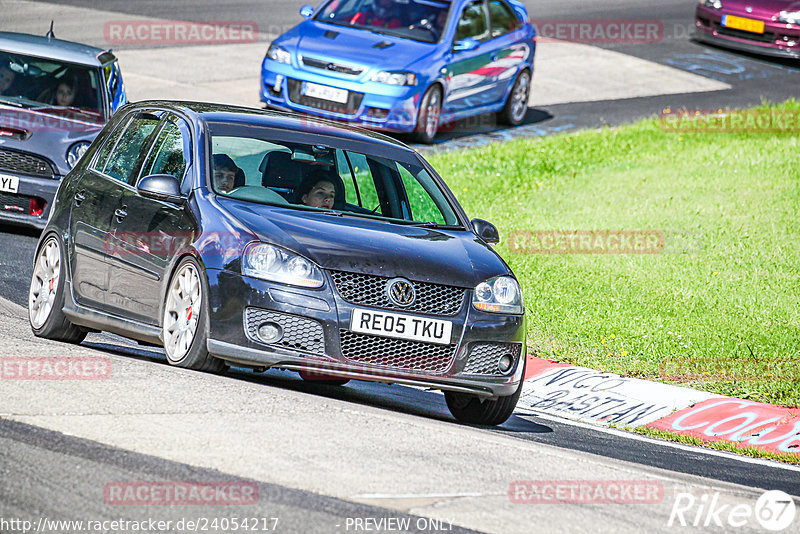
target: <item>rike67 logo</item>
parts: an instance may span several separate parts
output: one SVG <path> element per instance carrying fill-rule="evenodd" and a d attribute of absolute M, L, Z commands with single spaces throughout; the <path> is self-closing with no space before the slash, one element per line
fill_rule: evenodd
<path fill-rule="evenodd" d="M 772 490 L 761 495 L 755 504 L 722 502 L 720 493 L 704 494 L 698 497 L 690 493 L 677 493 L 669 518 L 667 526 L 700 527 L 704 529 L 717 527 L 729 531 L 736 528 L 759 526 L 769 531 L 776 532 L 785 530 L 793 524 L 796 513 L 796 506 L 792 497 L 782 491 Z"/>

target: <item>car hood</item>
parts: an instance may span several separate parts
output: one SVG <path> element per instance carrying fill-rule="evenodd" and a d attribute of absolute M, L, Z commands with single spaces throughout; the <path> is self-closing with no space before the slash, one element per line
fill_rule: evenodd
<path fill-rule="evenodd" d="M 0 105 L 0 147 L 9 148 L 45 156 L 55 164 L 60 175 L 65 175 L 69 170 L 66 161 L 66 153 L 71 145 L 79 141 L 92 141 L 101 129 L 103 125 L 90 123 L 70 118 L 41 113 L 20 108 Z"/>
<path fill-rule="evenodd" d="M 487 245 L 479 240 L 474 233 L 464 230 L 443 230 L 392 224 L 377 220 L 333 215 L 252 204 L 231 199 L 220 199 L 221 205 L 262 240 L 301 254 L 325 269 L 355 272 L 388 277 L 403 276 L 413 280 L 470 288 L 491 277 L 512 273 L 504 261 Z"/>
<path fill-rule="evenodd" d="M 723 0 L 723 11 L 740 13 L 769 19 L 784 10 L 789 11 L 795 11 L 800 10 L 800 3 L 796 0 L 763 0 L 758 2 L 750 0 Z M 748 13 L 745 8 L 752 7 L 752 12 Z"/>
<path fill-rule="evenodd" d="M 409 68 L 412 64 L 422 61 L 435 50 L 436 44 L 424 43 L 360 29 L 321 23 L 309 19 L 282 37 L 278 43 L 296 54 L 322 59 L 332 62 L 340 62 L 366 66 L 382 70 L 399 70 Z"/>

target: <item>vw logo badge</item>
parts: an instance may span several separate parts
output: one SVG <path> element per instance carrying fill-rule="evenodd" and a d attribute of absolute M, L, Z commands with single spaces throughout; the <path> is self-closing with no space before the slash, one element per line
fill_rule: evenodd
<path fill-rule="evenodd" d="M 387 282 L 386 287 L 387 296 L 392 303 L 401 307 L 406 307 L 411 305 L 415 302 L 416 296 L 414 287 L 408 280 L 401 278 L 396 278 Z"/>
<path fill-rule="evenodd" d="M 750 6 L 746 6 L 745 10 L 747 13 L 751 13 L 753 12 L 753 8 Z"/>

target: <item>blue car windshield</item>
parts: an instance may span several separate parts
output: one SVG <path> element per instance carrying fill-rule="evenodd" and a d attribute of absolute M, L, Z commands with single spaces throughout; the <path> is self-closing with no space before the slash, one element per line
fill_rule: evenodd
<path fill-rule="evenodd" d="M 308 144 L 275 139 L 272 134 L 249 128 L 244 131 L 231 131 L 225 127 L 216 127 L 212 122 L 210 173 L 209 186 L 219 195 L 244 201 L 282 206 L 294 209 L 332 213 L 337 215 L 381 219 L 400 224 L 416 224 L 428 226 L 463 227 L 444 192 L 426 169 L 419 162 L 397 161 L 388 157 L 317 144 Z"/>
<path fill-rule="evenodd" d="M 98 123 L 105 122 L 104 106 L 101 91 L 104 85 L 96 69 L 52 59 L 47 59 L 0 51 L 0 102 L 36 110 L 42 112 Z"/>
<path fill-rule="evenodd" d="M 449 1 L 425 0 L 331 0 L 316 17 L 316 21 L 365 29 L 375 32 L 423 42 L 434 43 L 439 41 L 445 29 L 450 5 Z"/>

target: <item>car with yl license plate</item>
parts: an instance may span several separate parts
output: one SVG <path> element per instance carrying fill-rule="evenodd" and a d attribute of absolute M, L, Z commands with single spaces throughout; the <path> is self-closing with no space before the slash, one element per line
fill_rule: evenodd
<path fill-rule="evenodd" d="M 497 425 L 511 416 L 521 390 L 526 358 L 524 307 L 520 288 L 510 268 L 490 246 L 499 239 L 495 226 L 478 219 L 470 221 L 442 179 L 417 152 L 382 135 L 298 115 L 200 103 L 142 102 L 124 107 L 112 119 L 59 187 L 51 218 L 38 243 L 29 297 L 29 319 L 36 336 L 79 343 L 90 329 L 108 331 L 163 346 L 170 365 L 220 372 L 230 365 L 298 371 L 303 378 L 343 384 L 352 379 L 430 387 L 443 391 L 451 412 L 463 422 Z"/>
<path fill-rule="evenodd" d="M 328 0 L 316 8 L 305 6 L 300 11 L 306 20 L 277 38 L 270 46 L 262 63 L 261 100 L 270 108 L 303 112 L 384 131 L 413 133 L 419 142 L 432 143 L 440 124 L 480 114 L 497 113 L 500 121 L 514 126 L 522 123 L 527 112 L 535 50 L 535 32 L 524 5 L 515 0 Z"/>
<path fill-rule="evenodd" d="M 0 222 L 44 228 L 59 182 L 74 165 L 112 114 L 128 101 L 116 57 L 110 51 L 50 37 L 0 31 Z M 61 86 L 72 88 L 71 95 L 67 98 L 56 95 Z"/>
<path fill-rule="evenodd" d="M 697 40 L 743 51 L 779 57 L 800 58 L 800 3 L 795 0 L 700 0 L 696 10 L 696 29 L 695 36 Z"/>

